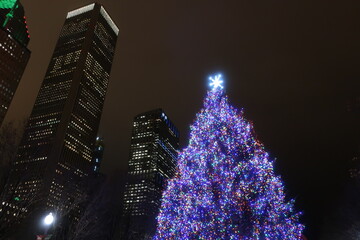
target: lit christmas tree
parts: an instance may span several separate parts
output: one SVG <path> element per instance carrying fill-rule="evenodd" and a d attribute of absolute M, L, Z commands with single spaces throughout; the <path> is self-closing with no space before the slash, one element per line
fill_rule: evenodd
<path fill-rule="evenodd" d="M 230 105 L 222 87 L 221 75 L 217 75 L 209 80 L 212 88 L 207 94 L 203 108 L 197 115 L 195 123 L 191 127 L 191 131 L 189 145 L 180 152 L 178 160 L 178 169 L 175 177 L 168 181 L 167 188 L 163 194 L 162 204 L 158 218 L 158 228 L 154 239 L 188 239 L 225 240 L 229 239 L 254 240 L 258 239 L 267 240 L 301 239 L 301 235 L 304 227 L 299 221 L 299 213 L 294 211 L 293 201 L 286 202 L 283 184 L 279 176 L 275 176 L 273 163 L 263 146 L 255 137 L 252 125 L 244 118 L 243 113 Z"/>

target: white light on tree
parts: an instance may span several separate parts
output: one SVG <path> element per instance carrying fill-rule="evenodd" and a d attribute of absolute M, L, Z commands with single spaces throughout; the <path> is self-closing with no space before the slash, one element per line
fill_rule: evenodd
<path fill-rule="evenodd" d="M 44 223 L 47 225 L 51 225 L 54 221 L 54 217 L 52 213 L 50 212 L 44 219 Z"/>
<path fill-rule="evenodd" d="M 223 85 L 222 75 L 220 74 L 218 74 L 214 76 L 215 77 L 211 76 L 209 78 L 210 82 L 211 81 L 209 85 L 210 85 L 211 88 L 212 86 L 212 90 L 223 89 L 222 83 Z"/>

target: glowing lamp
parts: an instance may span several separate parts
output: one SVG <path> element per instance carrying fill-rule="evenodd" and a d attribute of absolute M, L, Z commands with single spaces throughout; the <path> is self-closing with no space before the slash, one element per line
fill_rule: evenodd
<path fill-rule="evenodd" d="M 50 212 L 44 219 L 44 224 L 47 225 L 51 225 L 54 221 L 54 217 L 52 213 Z"/>

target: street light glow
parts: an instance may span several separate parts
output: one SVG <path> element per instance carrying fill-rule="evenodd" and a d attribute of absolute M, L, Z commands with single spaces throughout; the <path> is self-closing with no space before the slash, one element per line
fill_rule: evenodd
<path fill-rule="evenodd" d="M 44 223 L 47 225 L 51 225 L 54 221 L 54 217 L 52 213 L 50 212 L 44 219 Z"/>

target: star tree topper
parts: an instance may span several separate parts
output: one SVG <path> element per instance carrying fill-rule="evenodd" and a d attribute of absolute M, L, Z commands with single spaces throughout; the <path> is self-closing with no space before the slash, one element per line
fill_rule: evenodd
<path fill-rule="evenodd" d="M 220 74 L 218 74 L 214 76 L 210 76 L 209 78 L 210 82 L 209 86 L 211 87 L 213 91 L 215 91 L 219 89 L 223 89 L 223 85 L 221 84 L 223 84 L 222 75 Z"/>

